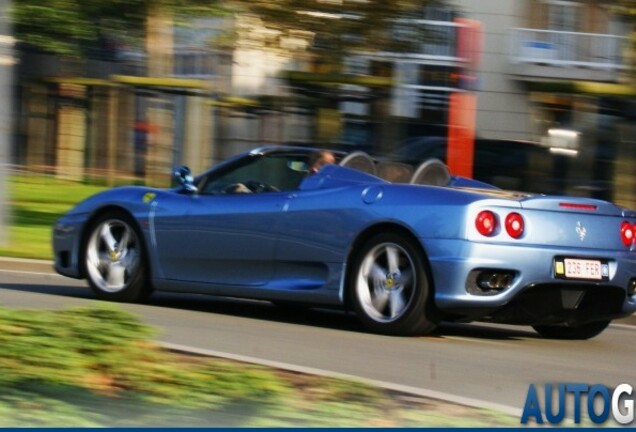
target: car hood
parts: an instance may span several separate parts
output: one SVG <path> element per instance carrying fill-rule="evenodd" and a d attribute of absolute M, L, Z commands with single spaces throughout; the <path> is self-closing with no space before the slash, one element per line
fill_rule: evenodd
<path fill-rule="evenodd" d="M 144 206 L 149 199 L 153 197 L 158 193 L 167 190 L 140 186 L 125 186 L 109 189 L 91 196 L 80 202 L 71 209 L 67 214 L 71 215 L 76 214 L 91 213 L 97 208 L 109 205 L 117 205 L 129 208 L 131 204 Z"/>

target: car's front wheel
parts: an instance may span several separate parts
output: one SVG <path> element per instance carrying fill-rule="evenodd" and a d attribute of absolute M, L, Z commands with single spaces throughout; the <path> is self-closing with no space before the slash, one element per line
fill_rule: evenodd
<path fill-rule="evenodd" d="M 604 321 L 593 322 L 575 326 L 566 326 L 538 325 L 532 327 L 542 336 L 551 339 L 574 340 L 581 340 L 593 338 L 598 335 L 606 329 L 610 323 L 609 319 Z"/>
<path fill-rule="evenodd" d="M 103 215 L 93 222 L 87 236 L 83 250 L 83 257 L 85 274 L 90 286 L 99 298 L 112 301 L 134 302 L 143 300 L 152 292 L 147 279 L 147 268 L 145 252 L 140 235 L 132 218 L 123 212 L 115 211 Z"/>
<path fill-rule="evenodd" d="M 371 331 L 384 334 L 399 335 L 408 335 L 425 334 L 435 330 L 436 324 L 433 315 L 431 288 L 423 255 L 418 245 L 408 237 L 395 233 L 383 233 L 373 237 L 366 242 L 354 259 L 349 279 L 349 297 L 352 307 L 363 324 Z"/>

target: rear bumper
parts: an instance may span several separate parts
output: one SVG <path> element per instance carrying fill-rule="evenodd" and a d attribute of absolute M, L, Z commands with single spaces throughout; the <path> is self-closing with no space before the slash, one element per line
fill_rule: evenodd
<path fill-rule="evenodd" d="M 617 251 L 527 246 L 523 245 L 478 243 L 462 240 L 437 240 L 423 239 L 432 270 L 436 306 L 444 313 L 459 320 L 487 319 L 492 321 L 525 324 L 578 323 L 623 317 L 636 312 L 636 296 L 627 296 L 629 282 L 636 277 L 636 253 L 628 251 Z M 604 281 L 588 281 L 566 280 L 555 277 L 554 259 L 562 256 L 606 260 L 609 265 L 609 279 Z M 476 286 L 475 275 L 486 270 L 505 270 L 514 273 L 514 279 L 510 287 L 497 292 L 480 293 Z"/>
<path fill-rule="evenodd" d="M 527 287 L 509 303 L 503 306 L 494 308 L 452 308 L 445 310 L 447 314 L 465 319 L 511 324 L 528 325 L 575 325 L 604 320 L 611 320 L 631 315 L 632 311 L 625 311 L 625 292 L 621 287 L 607 286 L 598 286 L 581 284 L 576 286 L 543 285 Z"/>

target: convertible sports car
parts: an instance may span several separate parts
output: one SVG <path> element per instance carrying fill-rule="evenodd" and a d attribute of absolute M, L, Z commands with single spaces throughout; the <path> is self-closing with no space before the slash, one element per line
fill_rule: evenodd
<path fill-rule="evenodd" d="M 106 191 L 81 202 L 55 224 L 53 241 L 56 271 L 69 277 L 84 278 L 99 298 L 117 301 L 141 301 L 154 290 L 264 299 L 280 305 L 338 307 L 353 311 L 370 331 L 396 335 L 426 334 L 442 321 L 468 322 L 473 320 L 530 325 L 541 335 L 552 338 L 585 339 L 601 333 L 612 320 L 636 312 L 636 213 L 604 201 L 582 198 L 535 195 L 505 191 L 469 179 L 453 177 L 439 161 L 427 161 L 417 168 L 393 162 L 378 163 L 363 153 L 335 154 L 339 163 L 326 165 L 313 175 L 308 166 L 316 149 L 292 147 L 263 147 L 231 159 L 193 179 L 185 166 L 174 174 L 180 185 L 169 190 L 127 186 Z"/>

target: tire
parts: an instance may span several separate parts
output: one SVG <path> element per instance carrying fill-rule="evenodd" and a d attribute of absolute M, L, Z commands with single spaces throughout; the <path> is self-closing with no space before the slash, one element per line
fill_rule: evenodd
<path fill-rule="evenodd" d="M 147 257 L 141 235 L 134 220 L 127 214 L 121 211 L 112 211 L 99 217 L 91 224 L 84 242 L 83 252 L 81 257 L 85 275 L 91 288 L 98 298 L 105 300 L 123 302 L 136 302 L 141 301 L 148 297 L 152 291 L 148 278 Z"/>
<path fill-rule="evenodd" d="M 610 323 L 608 319 L 607 321 L 601 321 L 588 323 L 577 326 L 568 327 L 564 326 L 538 325 L 532 327 L 544 338 L 566 340 L 583 340 L 592 338 L 598 335 L 606 329 Z"/>
<path fill-rule="evenodd" d="M 409 238 L 396 233 L 383 233 L 374 236 L 366 242 L 354 259 L 348 278 L 348 288 L 349 300 L 356 314 L 365 327 L 374 333 L 405 336 L 431 333 L 437 327 L 432 299 L 432 290 L 425 258 L 418 244 Z"/>

